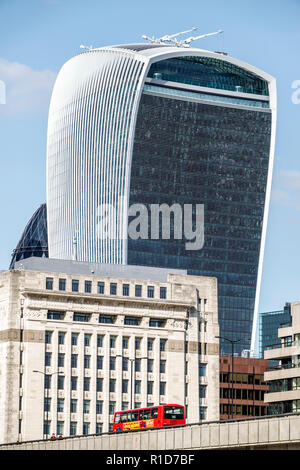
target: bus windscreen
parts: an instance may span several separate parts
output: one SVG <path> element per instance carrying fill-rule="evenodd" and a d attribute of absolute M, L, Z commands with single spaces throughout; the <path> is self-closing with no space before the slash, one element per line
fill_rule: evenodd
<path fill-rule="evenodd" d="M 164 418 L 167 419 L 182 419 L 184 418 L 183 409 L 182 407 L 170 406 L 165 406 L 164 411 Z"/>

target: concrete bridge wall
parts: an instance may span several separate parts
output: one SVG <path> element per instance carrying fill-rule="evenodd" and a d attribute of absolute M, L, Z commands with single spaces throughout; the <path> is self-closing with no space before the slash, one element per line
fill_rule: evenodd
<path fill-rule="evenodd" d="M 136 431 L 125 433 L 94 435 L 43 441 L 32 441 L 24 443 L 1 445 L 0 450 L 108 450 L 112 451 L 117 450 L 148 450 L 152 451 L 175 450 L 185 450 L 189 451 L 198 450 L 233 449 L 300 449 L 300 415 L 293 414 L 284 416 L 211 423 L 190 425 L 165 429 L 156 429 L 144 431 Z"/>

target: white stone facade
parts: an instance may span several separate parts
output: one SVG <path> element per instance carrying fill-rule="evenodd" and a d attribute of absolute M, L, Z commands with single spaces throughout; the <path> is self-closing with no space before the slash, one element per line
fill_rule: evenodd
<path fill-rule="evenodd" d="M 46 438 L 53 433 L 65 436 L 109 432 L 114 412 L 126 407 L 140 407 L 168 403 L 186 404 L 187 422 L 199 422 L 200 417 L 210 421 L 219 419 L 219 355 L 218 334 L 217 279 L 169 273 L 166 277 L 166 282 L 94 275 L 21 269 L 0 273 L 0 442 L 5 443 Z M 99 323 L 99 315 L 110 316 L 114 323 Z M 79 280 L 79 292 L 72 291 L 72 280 Z M 142 296 L 136 297 L 135 284 L 142 286 Z M 110 293 L 110 283 L 117 284 L 117 295 Z M 104 293 L 98 293 L 98 282 L 104 282 Z M 148 286 L 154 287 L 154 298 L 148 297 Z M 160 287 L 166 288 L 166 298 L 161 298 Z M 123 292 L 123 284 L 129 285 L 129 296 L 126 286 Z M 48 380 L 52 381 L 46 388 L 44 383 Z"/>

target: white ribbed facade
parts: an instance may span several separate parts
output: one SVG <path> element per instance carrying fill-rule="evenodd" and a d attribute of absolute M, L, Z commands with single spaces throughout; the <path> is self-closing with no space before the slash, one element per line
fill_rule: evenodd
<path fill-rule="evenodd" d="M 78 259 L 87 261 L 100 260 L 104 262 L 125 263 L 125 252 L 122 247 L 126 238 L 123 232 L 126 228 L 127 212 L 127 204 L 123 204 L 123 198 L 127 193 L 132 137 L 142 70 L 145 65 L 142 59 L 127 51 L 109 50 L 97 50 L 74 57 L 64 65 L 58 77 L 52 97 L 49 114 L 47 166 L 47 200 L 49 227 L 48 233 L 51 258 L 70 259 L 72 255 L 72 239 L 75 230 L 79 230 Z M 110 210 L 111 206 L 116 209 L 117 226 L 106 227 L 103 223 L 103 229 L 116 230 L 114 240 L 109 240 L 102 232 L 100 226 L 102 216 L 112 220 Z M 104 209 L 102 213 L 100 207 Z"/>

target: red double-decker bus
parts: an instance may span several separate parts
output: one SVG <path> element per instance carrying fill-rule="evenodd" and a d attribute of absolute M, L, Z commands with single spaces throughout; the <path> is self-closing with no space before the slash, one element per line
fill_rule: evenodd
<path fill-rule="evenodd" d="M 113 432 L 120 431 L 125 431 L 137 429 L 141 429 L 158 427 L 180 425 L 185 424 L 185 411 L 183 406 L 176 404 L 165 404 L 167 405 L 162 405 L 151 407 L 114 412 Z"/>

